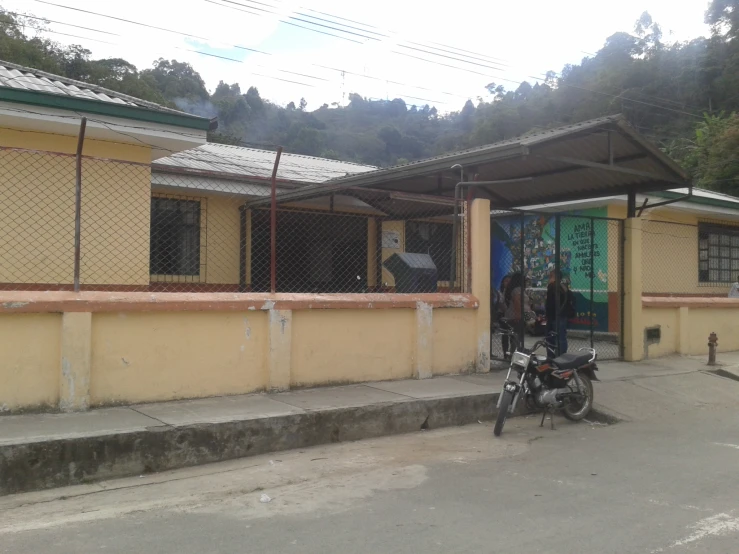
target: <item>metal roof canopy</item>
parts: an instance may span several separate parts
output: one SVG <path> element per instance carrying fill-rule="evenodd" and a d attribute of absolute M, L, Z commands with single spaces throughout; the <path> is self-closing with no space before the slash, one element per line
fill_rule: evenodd
<path fill-rule="evenodd" d="M 450 170 L 453 164 L 463 165 L 466 178 L 484 182 L 475 185 L 476 194 L 490 199 L 494 208 L 514 208 L 527 205 L 576 200 L 609 195 L 652 192 L 688 186 L 687 175 L 677 164 L 632 128 L 621 116 L 617 115 L 586 121 L 581 123 L 394 167 L 342 178 L 278 195 L 277 199 L 280 203 L 324 196 L 351 187 L 371 187 L 375 189 L 430 195 L 453 197 L 455 185 L 459 180 L 459 172 Z M 269 199 L 258 199 L 247 203 L 247 208 L 269 204 Z"/>

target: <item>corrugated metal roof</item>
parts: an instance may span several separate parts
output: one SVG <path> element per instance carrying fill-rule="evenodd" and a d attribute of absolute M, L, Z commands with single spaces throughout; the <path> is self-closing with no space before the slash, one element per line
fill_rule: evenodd
<path fill-rule="evenodd" d="M 468 179 L 475 175 L 477 194 L 490 197 L 496 209 L 534 204 L 557 202 L 616 194 L 665 190 L 687 184 L 686 174 L 676 163 L 641 136 L 619 116 L 609 116 L 423 160 L 405 165 L 337 179 L 329 183 L 281 194 L 279 200 L 283 202 L 332 193 L 348 187 L 367 187 L 424 194 L 452 195 L 460 174 L 451 164 L 463 164 Z M 255 200 L 251 205 L 257 206 L 261 201 Z"/>
<path fill-rule="evenodd" d="M 165 107 L 155 103 L 139 99 L 95 85 L 86 83 L 8 62 L 0 60 L 0 87 L 40 92 L 50 94 L 104 102 L 114 104 L 131 106 L 155 111 L 195 117 L 187 113 Z"/>
<path fill-rule="evenodd" d="M 229 177 L 267 179 L 271 177 L 276 153 L 272 151 L 212 143 L 204 145 L 157 160 L 154 165 L 155 171 L 164 172 L 171 168 L 183 169 L 196 174 L 200 172 L 214 174 L 225 178 Z M 277 178 L 282 181 L 289 181 L 310 184 L 322 183 L 328 180 L 365 172 L 376 171 L 376 167 L 322 158 L 287 153 L 283 152 L 278 168 Z"/>

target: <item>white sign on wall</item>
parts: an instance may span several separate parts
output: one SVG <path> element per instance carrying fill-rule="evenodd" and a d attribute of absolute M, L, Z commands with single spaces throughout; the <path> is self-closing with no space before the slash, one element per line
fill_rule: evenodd
<path fill-rule="evenodd" d="M 390 230 L 384 230 L 382 233 L 382 248 L 399 249 L 400 247 L 400 234 L 398 231 Z"/>

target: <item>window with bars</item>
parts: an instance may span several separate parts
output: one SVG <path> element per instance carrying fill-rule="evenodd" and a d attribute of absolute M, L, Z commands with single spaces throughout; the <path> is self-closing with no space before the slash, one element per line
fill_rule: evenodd
<path fill-rule="evenodd" d="M 167 275 L 200 276 L 200 262 L 201 204 L 199 200 L 188 200 L 164 197 L 153 197 L 151 201 L 150 271 L 151 275 Z"/>
<path fill-rule="evenodd" d="M 733 283 L 739 273 L 739 228 L 723 227 L 713 225 L 699 224 L 699 283 Z"/>

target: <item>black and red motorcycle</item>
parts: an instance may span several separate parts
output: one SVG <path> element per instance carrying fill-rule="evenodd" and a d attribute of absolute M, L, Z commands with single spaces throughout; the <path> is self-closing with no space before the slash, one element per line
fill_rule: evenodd
<path fill-rule="evenodd" d="M 593 382 L 598 380 L 595 373 L 598 369 L 596 364 L 597 354 L 593 348 L 580 349 L 577 353 L 569 353 L 553 358 L 537 355 L 536 351 L 547 346 L 545 341 L 539 341 L 530 349 L 519 348 L 512 354 L 510 366 L 497 404 L 498 412 L 494 430 L 494 436 L 500 436 L 506 420 L 515 409 L 522 396 L 530 410 L 543 410 L 541 426 L 548 412 L 552 414 L 552 428 L 554 428 L 553 411 L 560 408 L 566 418 L 573 421 L 578 421 L 586 418 L 593 406 Z"/>

